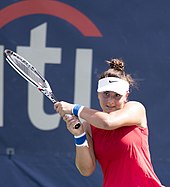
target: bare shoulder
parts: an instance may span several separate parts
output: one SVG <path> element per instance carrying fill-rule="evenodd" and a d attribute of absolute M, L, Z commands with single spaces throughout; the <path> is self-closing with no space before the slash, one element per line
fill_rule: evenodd
<path fill-rule="evenodd" d="M 126 103 L 125 107 L 126 109 L 126 106 L 130 113 L 136 114 L 134 115 L 138 118 L 139 124 L 138 122 L 138 126 L 145 128 L 147 127 L 147 122 L 146 111 L 145 107 L 141 102 L 135 101 L 130 101 Z"/>
<path fill-rule="evenodd" d="M 145 111 L 145 107 L 141 102 L 135 101 L 130 101 L 128 102 L 127 102 L 125 106 L 129 108 L 139 109 Z"/>

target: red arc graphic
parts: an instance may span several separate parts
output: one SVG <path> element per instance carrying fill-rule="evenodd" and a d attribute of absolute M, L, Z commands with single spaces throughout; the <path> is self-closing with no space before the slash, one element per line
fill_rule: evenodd
<path fill-rule="evenodd" d="M 102 35 L 100 31 L 99 30 L 89 18 L 83 14 L 78 10 L 64 3 L 52 0 L 23 0 L 25 1 L 18 2 L 10 5 L 1 10 L 0 11 L 0 28 L 4 27 L 7 24 L 13 21 L 14 20 L 24 16 L 36 14 L 45 14 L 53 16 L 58 17 L 65 20 L 74 26 L 85 36 L 98 37 L 102 37 Z"/>

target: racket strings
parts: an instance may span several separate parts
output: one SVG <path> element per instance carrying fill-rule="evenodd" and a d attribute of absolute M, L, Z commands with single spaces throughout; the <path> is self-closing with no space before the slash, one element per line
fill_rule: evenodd
<path fill-rule="evenodd" d="M 44 79 L 42 77 L 36 70 L 36 69 L 27 62 L 24 60 L 13 54 L 13 56 L 11 56 L 13 63 L 14 61 L 16 65 L 23 73 L 24 71 L 24 74 L 33 80 L 35 81 L 33 82 L 35 82 L 42 87 L 48 88 L 47 87 L 47 86 Z"/>

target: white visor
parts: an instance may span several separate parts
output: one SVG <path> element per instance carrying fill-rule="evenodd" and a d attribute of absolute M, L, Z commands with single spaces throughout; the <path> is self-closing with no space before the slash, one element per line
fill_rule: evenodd
<path fill-rule="evenodd" d="M 121 95 L 125 95 L 129 90 L 129 83 L 126 81 L 116 77 L 105 77 L 107 78 L 100 79 L 98 82 L 98 87 L 97 92 L 112 91 L 117 93 Z"/>

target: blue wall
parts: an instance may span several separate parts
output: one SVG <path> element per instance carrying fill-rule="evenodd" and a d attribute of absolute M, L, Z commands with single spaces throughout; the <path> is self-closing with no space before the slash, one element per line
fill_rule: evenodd
<path fill-rule="evenodd" d="M 132 74 L 139 84 L 139 88 L 131 93 L 130 99 L 141 101 L 147 107 L 148 123 L 150 132 L 149 141 L 153 165 L 158 176 L 164 185 L 170 186 L 170 109 L 170 86 L 169 82 L 170 62 L 170 2 L 166 0 L 154 0 L 148 1 L 134 0 L 128 1 L 124 0 L 114 1 L 116 0 L 81 1 L 65 0 L 61 1 L 51 0 L 5 0 L 0 2 L 0 166 L 0 186 L 5 187 L 73 187 L 96 187 L 102 186 L 102 175 L 99 165 L 92 177 L 81 177 L 74 165 L 75 148 L 72 135 L 66 129 L 65 124 L 54 111 L 52 103 L 24 80 L 6 63 L 3 54 L 4 49 L 8 48 L 19 53 L 34 64 L 49 81 L 55 94 L 59 100 L 66 100 L 99 109 L 98 101 L 96 95 L 96 83 L 98 75 L 106 68 L 105 60 L 115 57 L 122 57 L 126 62 L 128 72 Z"/>

